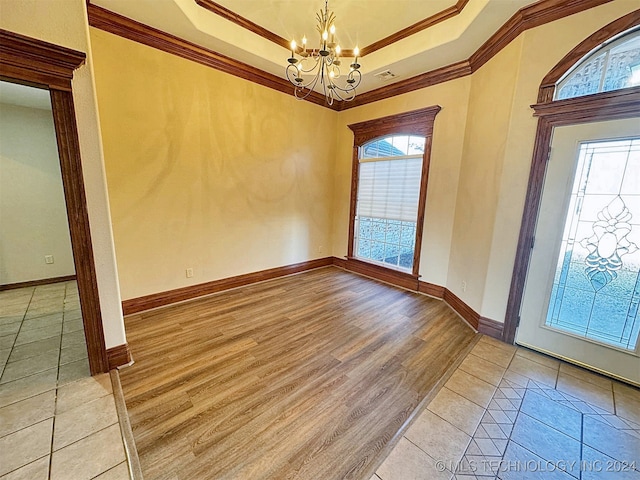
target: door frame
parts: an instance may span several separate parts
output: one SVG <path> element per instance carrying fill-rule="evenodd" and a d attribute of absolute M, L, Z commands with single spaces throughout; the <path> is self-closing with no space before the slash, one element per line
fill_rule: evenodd
<path fill-rule="evenodd" d="M 606 41 L 640 24 L 640 10 L 636 10 L 610 23 L 587 38 L 567 54 L 544 78 L 539 89 L 537 104 L 531 106 L 538 121 L 533 154 L 524 208 L 502 335 L 502 340 L 510 344 L 514 343 L 520 316 L 520 312 L 541 200 L 545 173 L 550 151 L 553 130 L 555 126 L 560 126 L 636 117 L 640 116 L 640 86 L 609 92 L 605 92 L 562 100 L 553 100 L 556 84 L 568 71 L 586 55 Z"/>
<path fill-rule="evenodd" d="M 50 94 L 69 227 L 90 369 L 92 375 L 108 371 L 108 365 L 94 259 L 82 168 L 82 164 L 72 89 L 73 72 L 85 63 L 86 53 L 73 50 L 4 30 L 0 30 L 0 79 L 48 90 Z"/>

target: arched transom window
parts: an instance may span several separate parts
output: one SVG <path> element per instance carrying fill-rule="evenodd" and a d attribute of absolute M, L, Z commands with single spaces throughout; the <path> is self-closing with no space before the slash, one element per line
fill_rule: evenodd
<path fill-rule="evenodd" d="M 559 100 L 626 88 L 640 85 L 640 28 L 635 29 L 609 41 L 599 48 L 591 53 L 573 68 L 558 82 L 555 92 L 555 100 Z"/>

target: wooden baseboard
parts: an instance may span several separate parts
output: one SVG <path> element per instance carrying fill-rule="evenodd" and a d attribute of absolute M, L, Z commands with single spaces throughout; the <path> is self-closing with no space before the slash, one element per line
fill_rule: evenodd
<path fill-rule="evenodd" d="M 348 258 L 344 259 L 340 259 L 340 266 L 346 270 L 376 279 L 394 285 L 414 291 L 418 291 L 418 277 L 411 274 L 398 271 L 387 268 L 366 262 L 353 258 Z M 335 262 L 334 265 L 338 266 Z"/>
<path fill-rule="evenodd" d="M 504 323 L 499 322 L 485 317 L 479 317 L 478 331 L 483 334 L 490 336 L 499 340 L 502 340 L 503 336 L 503 331 Z"/>
<path fill-rule="evenodd" d="M 333 257 L 327 257 L 299 263 L 227 278 L 168 291 L 122 301 L 123 314 L 128 315 L 207 295 L 264 281 L 322 267 L 333 265 Z"/>
<path fill-rule="evenodd" d="M 127 343 L 113 347 L 106 350 L 109 371 L 120 366 L 126 365 L 131 362 L 131 353 L 129 347 Z"/>
<path fill-rule="evenodd" d="M 448 289 L 445 289 L 443 297 L 443 300 L 453 308 L 457 313 L 475 329 L 477 330 L 479 322 L 480 315 L 476 312 L 469 306 L 452 292 Z"/>
<path fill-rule="evenodd" d="M 0 285 L 0 291 L 37 286 L 56 283 L 65 282 L 69 281 L 76 280 L 76 275 L 70 275 L 66 276 L 62 276 L 36 280 L 7 284 Z"/>
<path fill-rule="evenodd" d="M 427 282 L 419 281 L 418 286 L 418 293 L 422 293 L 438 298 L 442 299 L 444 295 L 446 288 L 439 285 L 433 284 Z"/>

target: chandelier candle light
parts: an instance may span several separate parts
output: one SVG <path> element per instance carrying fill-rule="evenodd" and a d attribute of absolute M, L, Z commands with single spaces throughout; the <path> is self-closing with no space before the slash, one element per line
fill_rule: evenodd
<path fill-rule="evenodd" d="M 316 15 L 318 23 L 317 29 L 320 35 L 320 47 L 316 49 L 307 49 L 307 41 L 306 36 L 302 38 L 302 43 L 300 50 L 295 40 L 291 41 L 291 56 L 288 60 L 286 71 L 287 78 L 295 87 L 295 97 L 301 100 L 307 98 L 320 82 L 327 104 L 332 105 L 334 100 L 351 101 L 356 97 L 356 89 L 362 80 L 358 62 L 359 51 L 358 47 L 354 48 L 353 53 L 354 61 L 349 66 L 349 73 L 345 76 L 341 76 L 341 48 L 338 44 L 336 38 L 335 16 L 334 12 L 329 13 L 328 6 L 328 0 L 325 0 L 325 8 Z M 310 75 L 311 77 L 306 83 L 302 75 Z M 297 52 L 300 58 L 296 58 Z"/>

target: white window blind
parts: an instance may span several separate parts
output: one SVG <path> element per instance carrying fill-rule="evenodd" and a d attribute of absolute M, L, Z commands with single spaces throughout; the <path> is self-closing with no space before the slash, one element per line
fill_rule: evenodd
<path fill-rule="evenodd" d="M 422 166 L 422 155 L 388 159 L 368 159 L 360 162 L 359 169 L 359 176 L 358 197 L 356 214 L 360 217 L 365 217 L 414 222 L 417 220 Z"/>

